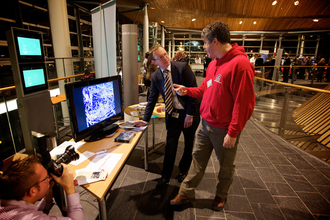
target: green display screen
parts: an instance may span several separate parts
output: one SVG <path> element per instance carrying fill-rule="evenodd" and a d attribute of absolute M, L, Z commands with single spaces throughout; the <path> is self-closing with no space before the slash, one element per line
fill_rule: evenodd
<path fill-rule="evenodd" d="M 44 74 L 44 69 L 34 69 L 30 70 L 23 70 L 24 82 L 26 88 L 34 87 L 35 86 L 44 85 L 46 82 Z"/>
<path fill-rule="evenodd" d="M 23 37 L 17 37 L 18 44 L 19 48 L 19 52 L 21 56 L 40 56 L 42 55 L 41 48 L 40 39 L 31 38 Z"/>

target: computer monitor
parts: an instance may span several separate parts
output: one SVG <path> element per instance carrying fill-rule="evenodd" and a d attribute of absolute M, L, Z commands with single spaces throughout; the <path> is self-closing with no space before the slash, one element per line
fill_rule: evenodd
<path fill-rule="evenodd" d="M 36 32 L 27 30 L 19 29 L 13 29 L 14 33 L 14 39 L 16 47 L 16 52 L 18 60 L 19 63 L 30 62 L 43 62 L 44 60 L 43 44 L 42 37 L 41 33 Z"/>
<path fill-rule="evenodd" d="M 45 66 L 44 62 L 40 64 L 32 64 L 20 65 L 20 72 L 22 84 L 24 95 L 46 90 L 48 89 L 48 84 Z"/>
<path fill-rule="evenodd" d="M 122 91 L 121 76 L 108 77 L 71 83 L 65 85 L 65 88 L 68 106 L 70 116 L 71 126 L 73 137 L 76 142 L 83 139 L 86 141 L 95 141 L 101 139 L 107 135 L 114 132 L 118 127 L 118 125 L 114 125 L 113 123 L 124 118 L 122 95 Z"/>

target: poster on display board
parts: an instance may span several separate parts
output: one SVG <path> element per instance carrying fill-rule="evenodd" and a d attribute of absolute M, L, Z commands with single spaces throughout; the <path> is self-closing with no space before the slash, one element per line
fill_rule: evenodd
<path fill-rule="evenodd" d="M 268 58 L 269 50 L 260 50 L 259 52 L 261 55 L 265 64 L 266 61 L 267 56 Z"/>

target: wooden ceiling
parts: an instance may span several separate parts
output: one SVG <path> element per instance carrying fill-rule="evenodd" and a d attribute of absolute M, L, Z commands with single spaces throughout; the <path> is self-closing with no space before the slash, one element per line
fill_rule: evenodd
<path fill-rule="evenodd" d="M 296 0 L 278 0 L 276 5 L 272 5 L 273 0 L 116 0 L 118 11 L 119 12 L 133 10 L 129 8 L 119 7 L 120 5 L 140 7 L 147 3 L 149 4 L 148 9 L 149 23 L 156 22 L 160 25 L 164 25 L 167 28 L 173 28 L 197 30 L 201 30 L 207 25 L 213 21 L 220 20 L 228 24 L 231 31 L 295 31 L 318 30 L 330 30 L 330 0 L 300 0 L 297 6 L 293 5 Z M 137 23 L 143 24 L 144 10 L 139 11 L 135 11 L 122 14 L 134 22 L 135 18 Z M 318 22 L 313 22 L 313 19 L 318 19 Z M 102 0 L 103 3 L 109 0 Z M 194 21 L 191 19 L 197 19 Z M 255 20 L 256 24 L 253 24 Z"/>

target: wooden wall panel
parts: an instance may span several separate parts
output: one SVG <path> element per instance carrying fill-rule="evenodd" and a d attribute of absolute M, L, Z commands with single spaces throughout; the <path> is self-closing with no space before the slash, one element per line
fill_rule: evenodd
<path fill-rule="evenodd" d="M 231 31 L 277 31 L 300 30 L 319 30 L 330 29 L 330 0 L 319 0 L 315 1 L 305 0 L 300 0 L 298 6 L 293 5 L 293 0 L 280 1 L 274 6 L 271 4 L 274 0 L 161 0 L 140 0 L 136 1 L 128 0 L 117 0 L 116 5 L 138 6 L 143 5 L 143 2 L 149 3 L 148 12 L 149 18 L 149 22 L 156 22 L 170 28 L 180 28 L 185 29 L 202 30 L 208 24 L 215 20 L 220 20 L 228 23 Z M 144 11 L 139 12 L 135 11 L 129 13 L 125 13 L 125 16 L 134 21 L 138 12 L 137 23 L 143 24 Z M 118 11 L 120 12 L 130 10 L 127 8 L 120 8 L 119 6 Z M 319 19 L 318 23 L 311 21 L 315 18 Z M 191 21 L 194 17 L 197 21 Z M 160 22 L 165 20 L 165 24 Z M 258 22 L 254 26 L 254 21 Z M 244 23 L 239 24 L 240 20 Z M 109 0 L 101 0 L 105 2 Z"/>

